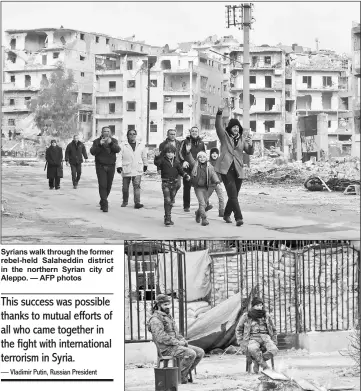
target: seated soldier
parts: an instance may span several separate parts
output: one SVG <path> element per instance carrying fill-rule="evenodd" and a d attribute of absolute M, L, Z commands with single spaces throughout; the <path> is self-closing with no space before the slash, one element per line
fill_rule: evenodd
<path fill-rule="evenodd" d="M 279 352 L 276 345 L 277 343 L 277 338 L 276 329 L 270 316 L 263 308 L 263 301 L 258 298 L 254 298 L 251 303 L 252 307 L 250 311 L 242 315 L 236 329 L 236 335 L 237 341 L 241 348 L 243 355 L 247 353 L 251 356 L 254 363 L 254 372 L 258 373 L 260 365 L 264 369 L 269 368 L 266 362 Z"/>
<path fill-rule="evenodd" d="M 153 309 L 153 314 L 150 319 L 148 325 L 148 329 L 152 334 L 154 342 L 158 345 L 160 351 L 163 356 L 171 356 L 180 358 L 181 376 L 182 385 L 188 383 L 188 374 L 194 369 L 204 356 L 204 353 L 203 349 L 189 345 L 183 336 L 178 331 L 177 327 L 173 318 L 170 314 L 170 297 L 160 293 L 156 298 L 156 303 Z"/>

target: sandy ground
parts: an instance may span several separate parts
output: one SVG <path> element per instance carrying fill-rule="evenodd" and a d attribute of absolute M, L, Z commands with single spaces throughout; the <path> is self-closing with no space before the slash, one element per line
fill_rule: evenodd
<path fill-rule="evenodd" d="M 71 181 L 70 168 L 64 167 L 65 178 L 61 181 L 61 190 L 49 190 L 43 163 L 36 163 L 26 166 L 2 163 L 2 198 L 5 211 L 2 216 L 2 243 L 118 243 L 125 239 L 186 239 L 203 238 L 276 239 L 359 239 L 360 211 L 360 196 L 347 196 L 337 192 L 309 192 L 301 186 L 278 185 L 262 185 L 245 182 L 239 197 L 244 217 L 244 225 L 240 227 L 226 223 L 218 217 L 218 201 L 215 193 L 210 200 L 215 206 L 208 214 L 210 225 L 205 228 L 195 223 L 194 213 L 197 208 L 196 197 L 192 192 L 191 213 L 184 212 L 182 206 L 182 189 L 178 195 L 173 212 L 174 227 L 163 226 L 163 199 L 159 179 L 156 175 L 144 176 L 142 184 L 142 201 L 146 207 L 136 211 L 131 202 L 127 208 L 121 208 L 121 176 L 116 174 L 109 202 L 109 213 L 102 213 L 98 207 L 99 198 L 94 165 L 83 166 L 83 175 L 77 190 L 73 189 Z"/>
<path fill-rule="evenodd" d="M 290 378 L 302 378 L 328 389 L 339 386 L 354 386 L 356 390 L 360 390 L 360 377 L 352 376 L 342 376 L 354 363 L 347 357 L 343 357 L 339 353 L 317 354 L 297 353 L 298 351 L 289 353 L 281 352 L 279 356 L 275 357 L 275 370 L 282 372 Z M 222 357 L 214 356 L 207 357 L 198 365 L 197 374 L 194 379 L 194 383 L 189 383 L 185 385 L 179 385 L 179 390 L 190 391 L 221 391 L 254 390 L 258 388 L 264 375 L 248 374 L 245 370 L 246 365 L 244 356 L 234 355 L 227 355 Z M 125 391 L 154 391 L 154 366 L 139 368 L 135 366 L 128 366 L 125 371 Z"/>

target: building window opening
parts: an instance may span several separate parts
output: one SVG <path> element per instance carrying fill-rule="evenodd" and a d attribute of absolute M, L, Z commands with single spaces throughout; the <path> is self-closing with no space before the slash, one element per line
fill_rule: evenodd
<path fill-rule="evenodd" d="M 271 56 L 265 56 L 264 59 L 265 64 L 267 65 L 271 65 Z"/>
<path fill-rule="evenodd" d="M 250 76 L 250 84 L 256 84 L 256 76 Z"/>
<path fill-rule="evenodd" d="M 14 38 L 12 38 L 10 42 L 10 46 L 11 50 L 15 50 L 16 48 L 16 39 Z"/>
<path fill-rule="evenodd" d="M 332 126 L 332 121 L 330 120 L 328 120 L 328 128 L 331 128 Z"/>
<path fill-rule="evenodd" d="M 271 132 L 272 131 L 270 130 L 275 128 L 275 121 L 273 120 L 271 121 L 266 121 L 264 122 L 265 128 L 265 132 L 267 133 Z"/>
<path fill-rule="evenodd" d="M 62 35 L 60 38 L 61 43 L 64 45 L 66 44 L 66 41 L 64 37 Z"/>
<path fill-rule="evenodd" d="M 157 102 L 150 102 L 150 110 L 157 110 Z"/>
<path fill-rule="evenodd" d="M 11 106 L 15 105 L 15 99 L 10 99 L 10 103 L 9 101 L 10 105 Z"/>
<path fill-rule="evenodd" d="M 134 80 L 128 80 L 127 83 L 127 88 L 135 88 L 136 86 L 136 81 Z"/>
<path fill-rule="evenodd" d="M 302 79 L 303 84 L 307 84 L 307 88 L 312 88 L 312 77 L 310 76 L 303 76 Z"/>
<path fill-rule="evenodd" d="M 109 81 L 109 91 L 116 91 L 116 81 Z"/>
<path fill-rule="evenodd" d="M 15 53 L 11 52 L 9 52 L 8 55 L 8 60 L 13 63 L 16 63 L 16 57 L 17 57 Z"/>
<path fill-rule="evenodd" d="M 286 124 L 285 127 L 285 132 L 288 133 L 292 133 L 292 124 Z"/>
<path fill-rule="evenodd" d="M 15 119 L 8 119 L 8 126 L 15 126 Z"/>
<path fill-rule="evenodd" d="M 265 111 L 271 111 L 272 109 L 275 105 L 275 98 L 266 98 L 265 101 Z"/>
<path fill-rule="evenodd" d="M 288 85 L 292 85 L 292 78 L 286 78 L 285 80 L 285 84 Z"/>
<path fill-rule="evenodd" d="M 47 75 L 46 74 L 42 74 L 42 76 L 41 83 L 40 83 L 42 87 L 47 87 L 49 84 L 47 77 Z"/>
<path fill-rule="evenodd" d="M 332 108 L 331 103 L 332 105 L 332 92 L 325 92 L 323 93 L 322 94 L 322 106 L 324 110 L 331 110 Z"/>
<path fill-rule="evenodd" d="M 343 110 L 349 110 L 348 97 L 341 97 L 340 100 L 340 109 Z"/>
<path fill-rule="evenodd" d="M 170 70 L 171 68 L 171 61 L 169 60 L 162 60 L 161 63 L 161 69 L 164 70 Z"/>
<path fill-rule="evenodd" d="M 42 55 L 42 65 L 47 65 L 47 55 Z"/>
<path fill-rule="evenodd" d="M 82 104 L 86 104 L 91 105 L 92 103 L 92 94 L 90 93 L 82 93 Z"/>
<path fill-rule="evenodd" d="M 111 136 L 114 136 L 115 134 L 115 125 L 108 125 L 108 128 L 109 126 Z"/>
<path fill-rule="evenodd" d="M 15 76 L 13 75 L 11 76 L 10 77 L 10 82 L 15 83 Z"/>
<path fill-rule="evenodd" d="M 183 137 L 183 130 L 184 126 L 183 124 L 179 124 L 175 126 L 176 130 L 176 137 Z"/>
<path fill-rule="evenodd" d="M 256 132 L 256 121 L 250 121 L 250 127 L 251 131 Z"/>
<path fill-rule="evenodd" d="M 252 67 L 256 67 L 257 66 L 258 58 L 257 56 L 252 56 L 252 61 L 251 65 Z"/>
<path fill-rule="evenodd" d="M 268 88 L 272 88 L 272 77 L 270 76 L 265 76 L 265 87 Z"/>
<path fill-rule="evenodd" d="M 127 111 L 135 111 L 136 109 L 136 102 L 127 102 Z"/>
<path fill-rule="evenodd" d="M 133 68 L 133 61 L 132 60 L 128 60 L 127 63 L 127 70 L 132 70 Z"/>
<path fill-rule="evenodd" d="M 183 113 L 183 102 L 176 102 L 176 113 Z"/>
<path fill-rule="evenodd" d="M 31 86 L 31 76 L 29 75 L 25 75 L 25 87 L 27 87 Z"/>
<path fill-rule="evenodd" d="M 150 87 L 157 87 L 157 80 L 150 80 Z"/>
<path fill-rule="evenodd" d="M 80 56 L 80 61 L 85 61 L 85 57 L 81 55 Z"/>
<path fill-rule="evenodd" d="M 323 87 L 331 87 L 332 85 L 332 77 L 330 76 L 323 76 Z"/>
<path fill-rule="evenodd" d="M 80 37 L 81 40 L 85 40 L 85 35 L 86 34 L 82 33 L 81 32 Z"/>
<path fill-rule="evenodd" d="M 109 103 L 109 114 L 111 114 L 115 113 L 115 103 Z"/>
<path fill-rule="evenodd" d="M 155 124 L 150 124 L 150 132 L 157 132 L 157 125 Z"/>
<path fill-rule="evenodd" d="M 83 72 L 80 73 L 81 77 L 85 77 L 85 73 Z"/>
<path fill-rule="evenodd" d="M 106 45 L 109 45 L 109 38 L 106 38 Z"/>
<path fill-rule="evenodd" d="M 98 43 L 99 43 L 99 36 L 96 36 L 95 38 L 95 42 Z"/>
<path fill-rule="evenodd" d="M 59 52 L 54 52 L 53 55 L 53 59 L 55 59 L 59 58 Z"/>

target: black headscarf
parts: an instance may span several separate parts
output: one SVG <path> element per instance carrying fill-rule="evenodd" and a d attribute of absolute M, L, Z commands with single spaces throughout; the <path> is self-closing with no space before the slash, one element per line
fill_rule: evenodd
<path fill-rule="evenodd" d="M 226 128 L 228 135 L 234 139 L 235 146 L 237 145 L 239 140 L 243 133 L 243 128 L 238 119 L 232 118 L 229 122 L 227 127 Z M 235 136 L 231 131 L 232 127 L 236 125 L 240 126 L 239 127 L 239 133 Z"/>

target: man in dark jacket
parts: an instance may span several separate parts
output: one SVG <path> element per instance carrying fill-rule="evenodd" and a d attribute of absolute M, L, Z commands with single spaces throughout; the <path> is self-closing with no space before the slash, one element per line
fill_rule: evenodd
<path fill-rule="evenodd" d="M 95 163 L 97 176 L 98 180 L 100 200 L 100 207 L 103 212 L 108 212 L 108 197 L 110 193 L 115 172 L 116 154 L 120 152 L 120 148 L 116 139 L 110 136 L 110 128 L 106 126 L 102 128 L 102 136 L 94 140 L 91 148 L 90 153 L 95 156 Z"/>
<path fill-rule="evenodd" d="M 182 142 L 179 154 L 180 158 L 182 164 L 184 169 L 188 171 L 186 172 L 190 175 L 191 171 L 189 164 L 186 160 L 186 154 L 187 156 L 186 147 L 187 144 L 191 144 L 191 150 L 190 152 L 194 160 L 196 160 L 198 153 L 202 151 L 206 152 L 205 144 L 204 143 L 199 136 L 199 130 L 197 126 L 193 126 L 190 130 L 190 135 Z M 191 183 L 183 179 L 183 207 L 185 212 L 190 212 L 190 201 L 191 187 Z"/>
<path fill-rule="evenodd" d="M 46 150 L 47 175 L 49 182 L 49 187 L 51 190 L 54 189 L 54 184 L 56 190 L 60 189 L 60 180 L 63 176 L 62 162 L 63 158 L 63 153 L 62 148 L 58 146 L 56 141 L 57 140 L 53 139 L 50 146 Z"/>
<path fill-rule="evenodd" d="M 76 189 L 81 176 L 81 165 L 83 161 L 83 156 L 86 161 L 88 158 L 86 149 L 83 143 L 79 141 L 78 135 L 74 135 L 72 142 L 68 144 L 65 153 L 65 159 L 67 166 L 70 162 L 73 186 L 75 190 Z"/>
<path fill-rule="evenodd" d="M 168 129 L 167 133 L 167 137 L 159 146 L 159 153 L 161 157 L 165 157 L 165 148 L 170 145 L 171 145 L 176 148 L 174 149 L 176 150 L 175 155 L 175 160 L 180 162 L 181 160 L 179 154 L 181 147 L 181 141 L 177 140 L 176 137 L 176 130 L 174 129 Z M 176 195 L 181 186 L 181 176 L 178 176 L 175 191 L 175 195 Z M 159 172 L 159 168 L 158 166 L 158 170 Z"/>
<path fill-rule="evenodd" d="M 254 372 L 258 373 L 260 365 L 264 369 L 268 368 L 266 361 L 271 359 L 278 351 L 277 346 L 277 331 L 271 317 L 263 308 L 263 301 L 255 296 L 251 302 L 252 307 L 250 311 L 242 315 L 236 328 L 236 339 L 244 354 L 248 353 L 252 357 L 254 364 Z"/>

